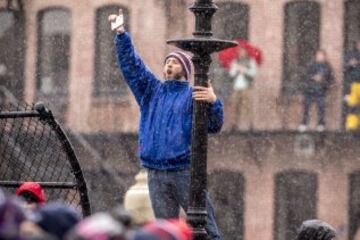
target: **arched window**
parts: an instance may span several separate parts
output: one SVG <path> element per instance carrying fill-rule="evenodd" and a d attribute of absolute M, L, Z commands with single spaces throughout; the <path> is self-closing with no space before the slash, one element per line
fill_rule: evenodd
<path fill-rule="evenodd" d="M 216 3 L 218 9 L 213 18 L 213 26 L 212 30 L 214 37 L 221 39 L 232 40 L 237 39 L 241 39 L 248 40 L 249 18 L 249 7 L 247 4 L 236 2 L 232 2 L 222 2 Z M 217 57 L 214 57 L 210 75 L 211 79 L 214 79 L 213 85 L 218 95 L 225 98 L 231 94 L 233 87 L 233 82 L 232 78 L 228 75 L 228 71 L 222 67 L 218 61 Z"/>
<path fill-rule="evenodd" d="M 276 175 L 275 180 L 275 223 L 274 228 L 275 240 L 282 240 L 295 239 L 298 228 L 304 220 L 312 219 L 316 217 L 317 189 L 318 188 L 317 175 L 313 173 L 298 171 L 292 171 L 288 172 L 283 172 Z"/>
<path fill-rule="evenodd" d="M 41 11 L 38 15 L 38 47 L 37 80 L 38 98 L 50 103 L 51 107 L 55 108 L 55 111 L 61 114 L 66 110 L 68 99 L 70 48 L 70 21 L 71 15 L 68 10 L 61 8 L 54 8 Z"/>
<path fill-rule="evenodd" d="M 24 13 L 22 10 L 16 11 L 10 11 L 6 9 L 0 9 L 0 59 L 0 101 L 3 102 L 14 101 L 23 99 L 24 77 L 24 54 L 25 40 Z"/>
<path fill-rule="evenodd" d="M 349 214 L 349 219 L 348 238 L 349 240 L 353 240 L 360 226 L 360 217 L 359 219 L 360 213 L 360 171 L 359 171 L 352 173 L 349 177 L 349 208 L 348 212 Z"/>
<path fill-rule="evenodd" d="M 320 6 L 318 3 L 311 1 L 294 1 L 286 4 L 284 18 L 284 39 L 283 44 L 284 48 L 283 59 L 283 93 L 291 95 L 298 92 L 302 89 L 304 81 L 304 73 L 306 66 L 313 58 L 316 51 L 319 47 L 320 35 Z"/>
<path fill-rule="evenodd" d="M 245 180 L 241 173 L 225 170 L 218 170 L 211 173 L 208 180 L 209 182 L 209 192 L 214 203 L 217 218 L 217 222 L 224 238 L 225 239 L 244 239 L 244 204 Z"/>
<path fill-rule="evenodd" d="M 103 96 L 121 96 L 127 93 L 127 86 L 124 80 L 118 67 L 116 59 L 115 48 L 113 40 L 114 34 L 111 30 L 108 21 L 108 16 L 111 14 L 118 14 L 120 8 L 123 10 L 125 22 L 125 27 L 128 32 L 129 30 L 129 13 L 128 9 L 118 5 L 111 5 L 99 8 L 96 12 L 96 34 L 95 43 L 96 47 L 95 56 L 95 79 L 94 94 L 96 97 Z"/>

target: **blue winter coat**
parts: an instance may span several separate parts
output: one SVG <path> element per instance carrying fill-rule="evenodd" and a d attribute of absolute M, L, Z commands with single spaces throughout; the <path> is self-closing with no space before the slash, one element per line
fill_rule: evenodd
<path fill-rule="evenodd" d="M 148 168 L 162 170 L 176 170 L 190 167 L 191 145 L 192 113 L 192 88 L 187 81 L 169 80 L 163 82 L 155 77 L 137 54 L 134 48 L 128 33 L 124 33 L 115 36 L 114 40 L 116 45 L 117 61 L 125 79 L 135 97 L 140 108 L 141 114 L 139 133 L 139 152 L 142 166 Z M 209 107 L 209 125 L 208 129 L 209 133 L 215 133 L 220 131 L 223 124 L 223 106 L 220 100 L 218 100 Z"/>

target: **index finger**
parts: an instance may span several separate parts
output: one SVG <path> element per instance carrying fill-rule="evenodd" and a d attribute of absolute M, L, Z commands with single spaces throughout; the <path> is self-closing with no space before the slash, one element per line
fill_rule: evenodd
<path fill-rule="evenodd" d="M 119 11 L 119 15 L 123 15 L 123 11 L 120 7 Z"/>
<path fill-rule="evenodd" d="M 196 90 L 207 90 L 208 88 L 209 87 L 197 86 L 192 87 Z"/>

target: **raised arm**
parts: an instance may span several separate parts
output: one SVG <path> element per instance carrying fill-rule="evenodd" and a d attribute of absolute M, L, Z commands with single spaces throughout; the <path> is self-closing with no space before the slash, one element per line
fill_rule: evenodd
<path fill-rule="evenodd" d="M 134 95 L 140 107 L 145 96 L 149 96 L 160 82 L 143 62 L 135 50 L 129 34 L 125 31 L 123 25 L 114 30 L 118 33 L 114 38 L 116 49 L 116 55 L 118 64 L 121 71 L 126 81 Z M 115 21 L 116 15 L 109 15 L 109 21 L 111 22 Z"/>

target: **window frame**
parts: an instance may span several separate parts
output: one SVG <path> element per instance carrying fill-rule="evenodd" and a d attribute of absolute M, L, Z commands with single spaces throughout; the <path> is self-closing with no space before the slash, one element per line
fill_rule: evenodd
<path fill-rule="evenodd" d="M 120 70 L 117 65 L 117 61 L 115 55 L 115 47 L 113 43 L 109 47 L 113 48 L 113 55 L 109 56 L 114 60 L 109 61 L 109 65 L 112 64 L 116 64 L 113 67 L 114 74 L 112 75 L 117 77 L 116 79 L 118 82 L 119 87 L 114 90 L 110 85 L 107 90 L 101 90 L 101 76 L 100 72 L 102 72 L 100 60 L 101 56 L 100 35 L 100 31 L 104 29 L 99 26 L 99 18 L 101 18 L 101 11 L 108 11 L 108 9 L 114 8 L 115 11 L 114 14 L 117 14 L 118 9 L 122 9 L 124 14 L 125 20 L 125 28 L 127 32 L 130 32 L 130 22 L 129 24 L 130 16 L 130 12 L 129 8 L 121 4 L 108 4 L 97 7 L 95 11 L 95 26 L 94 24 L 95 31 L 94 46 L 95 44 L 94 65 L 94 70 L 93 85 L 92 95 L 95 100 L 122 100 L 129 95 L 129 90 Z M 110 27 L 105 30 L 111 32 Z M 115 34 L 111 33 L 112 36 L 111 41 L 114 35 Z M 124 88 L 120 91 L 118 90 Z M 107 74 L 111 74 L 111 72 Z"/>
<path fill-rule="evenodd" d="M 10 100 L 11 102 L 13 98 L 17 101 L 23 101 L 24 97 L 25 87 L 25 78 L 24 74 L 25 70 L 25 50 L 26 46 L 25 21 L 25 16 L 26 14 L 24 10 L 12 11 L 4 7 L 0 7 L 0 14 L 4 13 L 7 14 L 12 14 L 13 20 L 14 22 L 12 23 L 13 33 L 14 42 L 11 43 L 16 46 L 11 48 L 16 56 L 11 67 L 8 66 L 11 74 L 6 74 L 0 77 L 3 78 L 0 85 L 6 88 L 0 91 L 6 91 L 6 95 L 10 93 L 12 95 Z M 8 84 L 15 84 L 11 86 L 5 86 Z M 6 85 L 3 85 L 4 79 Z"/>
<path fill-rule="evenodd" d="M 319 184 L 319 178 L 317 173 L 309 171 L 303 170 L 288 170 L 277 173 L 274 178 L 274 231 L 274 240 L 295 239 L 296 235 L 296 230 L 301 224 L 304 220 L 316 218 L 317 212 L 317 208 Z M 296 209 L 288 201 L 292 199 L 300 200 L 299 196 L 304 196 L 298 191 L 299 183 L 299 178 L 303 181 L 302 185 L 304 192 L 309 193 L 312 189 L 313 193 L 310 197 L 306 196 L 306 198 L 303 198 L 303 202 L 308 203 L 310 198 L 313 201 L 309 208 L 301 208 L 301 214 L 309 216 L 304 216 L 304 219 L 299 220 L 299 221 L 291 219 L 292 214 L 287 211 Z M 287 221 L 287 217 L 297 223 L 293 224 L 292 225 L 291 221 Z M 308 183 L 312 183 L 313 188 L 309 190 Z M 297 194 L 295 197 L 289 195 L 294 192 Z M 308 210 L 310 212 L 304 214 L 304 209 Z M 296 185 L 292 184 L 296 182 Z M 286 203 L 282 202 L 286 200 Z M 284 211 L 284 206 L 286 208 Z M 286 210 L 286 213 L 283 212 Z"/>
<path fill-rule="evenodd" d="M 215 206 L 216 215 L 218 219 L 219 228 L 221 228 L 224 239 L 233 239 L 236 235 L 236 239 L 243 240 L 245 237 L 245 206 L 246 180 L 244 175 L 242 172 L 238 171 L 223 169 L 218 169 L 210 173 L 208 178 L 209 186 L 209 192 L 213 196 L 212 200 Z M 223 185 L 224 182 L 236 182 L 236 184 Z M 231 206 L 228 202 L 227 203 L 228 199 L 233 200 Z M 232 221 L 228 222 L 229 220 L 229 215 L 232 216 Z M 225 204 L 220 204 L 221 201 L 225 201 Z M 226 211 L 227 208 L 232 211 Z M 223 190 L 228 187 L 227 191 Z M 225 222 L 222 218 L 226 219 Z M 238 225 L 234 224 L 235 221 Z M 233 204 L 236 203 L 236 206 Z"/>
<path fill-rule="evenodd" d="M 322 6 L 318 1 L 310 0 L 298 0 L 296 1 L 291 1 L 286 3 L 283 10 L 283 41 L 282 72 L 282 80 L 281 91 L 282 95 L 289 96 L 300 94 L 305 82 L 301 80 L 304 76 L 307 64 L 313 60 L 316 50 L 320 48 L 321 42 L 321 27 Z M 310 9 L 314 9 L 314 17 L 317 21 L 316 24 L 312 21 L 309 20 L 308 24 L 314 26 L 313 28 L 318 28 L 313 30 L 316 34 L 315 40 L 316 42 L 307 53 L 308 57 L 303 57 L 305 54 L 297 54 L 296 58 L 292 57 L 291 50 L 295 56 L 297 52 L 304 52 L 302 48 L 307 49 L 307 47 L 303 47 L 300 45 L 306 45 L 306 41 L 299 41 L 296 39 L 305 39 L 304 36 L 315 36 L 309 31 L 300 29 L 305 29 L 305 25 L 303 21 L 299 20 L 300 11 L 295 9 L 300 9 L 300 8 L 304 9 L 304 16 L 309 16 L 305 13 Z M 295 29 L 292 29 L 293 24 L 291 24 L 292 17 L 299 22 Z M 296 40 L 293 48 L 291 48 L 291 37 L 292 37 Z M 303 33 L 301 37 L 291 35 L 291 31 L 296 32 L 296 35 Z M 293 59 L 294 64 L 289 64 L 289 59 Z M 292 78 L 296 78 L 293 80 L 288 80 Z M 298 13 L 294 14 L 295 10 Z"/>
<path fill-rule="evenodd" d="M 72 13 L 70 9 L 65 7 L 59 6 L 55 6 L 53 7 L 45 8 L 38 11 L 37 16 L 37 50 L 36 73 L 36 92 L 38 97 L 47 96 L 56 96 L 64 98 L 62 99 L 67 99 L 69 94 L 70 81 L 71 81 L 70 77 L 71 59 L 71 48 L 72 34 L 71 23 Z M 68 54 L 67 59 L 67 79 L 66 86 L 63 91 L 58 91 L 46 93 L 41 90 L 42 86 L 41 78 L 42 76 L 42 61 L 43 61 L 41 57 L 43 44 L 42 43 L 42 38 L 44 37 L 42 32 L 43 24 L 43 19 L 45 15 L 52 11 L 61 11 L 69 15 L 69 30 L 68 34 L 69 38 Z"/>

